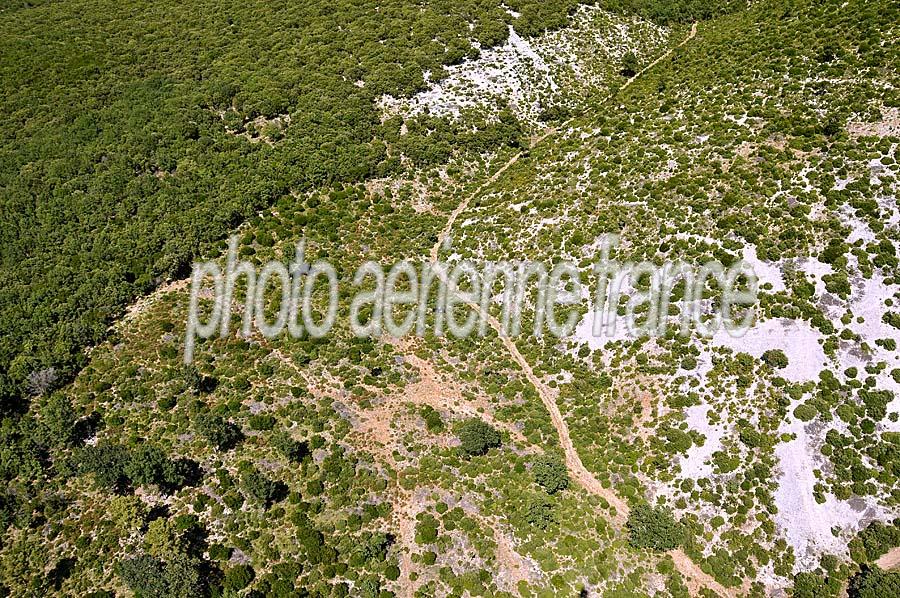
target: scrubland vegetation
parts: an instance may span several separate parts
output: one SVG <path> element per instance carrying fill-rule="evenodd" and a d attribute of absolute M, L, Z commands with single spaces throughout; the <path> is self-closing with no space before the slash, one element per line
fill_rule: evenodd
<path fill-rule="evenodd" d="M 502 105 L 494 115 L 381 117 L 377 99 L 423 92 L 444 70 L 508 39 L 510 25 L 526 41 L 566 26 L 575 2 L 332 4 L 17 3 L 1 10 L 3 247 L 0 269 L 0 365 L 4 416 L 0 431 L 0 585 L 9 595 L 272 596 L 699 596 L 720 595 L 894 596 L 900 574 L 876 564 L 900 545 L 897 311 L 899 301 L 897 186 L 897 5 L 882 1 L 606 2 L 600 8 L 665 27 L 670 55 L 623 87 L 647 62 L 624 54 L 605 93 L 584 96 L 546 122 L 527 124 Z M 589 277 L 599 234 L 620 231 L 619 260 L 729 261 L 749 255 L 761 273 L 760 328 L 767 336 L 593 339 L 579 330 L 567 340 L 521 337 L 513 341 L 538 385 L 494 332 L 472 338 L 356 338 L 344 323 L 325 339 L 233 335 L 199 342 L 192 367 L 182 363 L 188 289 L 177 282 L 124 309 L 166 280 L 183 280 L 194 257 L 222 259 L 228 232 L 239 234 L 241 257 L 255 264 L 289 259 L 302 236 L 310 259 L 328 258 L 342 278 L 338 322 L 348 321 L 352 273 L 362 261 L 425 260 L 456 207 L 462 206 L 443 259 L 574 259 Z M 547 397 L 557 405 L 586 475 L 576 468 L 546 408 Z"/>

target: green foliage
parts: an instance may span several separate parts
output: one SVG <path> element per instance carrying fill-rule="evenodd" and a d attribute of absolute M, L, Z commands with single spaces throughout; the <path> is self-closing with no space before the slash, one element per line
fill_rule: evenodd
<path fill-rule="evenodd" d="M 392 0 L 379 12 L 351 2 L 270 4 L 229 2 L 224 6 L 204 0 L 191 6 L 161 5 L 154 9 L 153 36 L 142 38 L 139 52 L 132 45 L 146 30 L 146 19 L 135 19 L 132 3 L 106 3 L 100 7 L 80 0 L 71 4 L 45 3 L 37 10 L 7 10 L 0 28 L 5 70 L 0 105 L 4 114 L 18 114 L 0 125 L 2 204 L 3 214 L 15 214 L 15 222 L 5 222 L 0 270 L 0 401 L 7 407 L 28 391 L 35 374 L 54 371 L 42 394 L 85 364 L 84 346 L 97 345 L 127 304 L 165 280 L 185 275 L 193 257 L 290 191 L 303 191 L 338 181 L 355 182 L 401 169 L 400 153 L 416 164 L 443 161 L 455 147 L 492 149 L 499 143 L 519 143 L 514 126 L 485 122 L 476 130 L 448 127 L 445 135 L 434 135 L 431 126 L 396 139 L 389 124 L 381 124 L 375 100 L 383 94 L 408 95 L 425 87 L 423 73 L 476 54 L 471 40 L 489 46 L 506 40 L 508 16 L 502 3 L 465 0 L 454 9 Z M 518 0 L 518 32 L 527 35 L 565 24 L 574 0 Z M 259 235 L 261 247 L 276 242 L 271 234 Z M 259 117 L 267 121 L 259 132 L 253 121 Z M 270 40 L 262 47 L 246 40 Z M 193 392 L 202 388 L 186 379 Z M 40 60 L 34 47 L 46 49 Z M 48 60 L 60 68 L 45 69 Z"/>
<path fill-rule="evenodd" d="M 144 546 L 149 555 L 163 559 L 167 559 L 173 555 L 185 553 L 188 544 L 174 521 L 165 517 L 160 517 L 150 522 L 144 537 Z"/>
<path fill-rule="evenodd" d="M 251 416 L 248 420 L 249 425 L 252 430 L 263 431 L 271 430 L 274 426 L 276 422 L 276 418 L 274 416 L 266 414 L 256 414 Z"/>
<path fill-rule="evenodd" d="M 213 560 L 228 560 L 231 555 L 231 549 L 227 547 L 220 544 L 213 544 L 208 547 L 209 558 Z"/>
<path fill-rule="evenodd" d="M 550 495 L 567 488 L 569 484 L 569 477 L 565 466 L 559 459 L 552 455 L 545 453 L 536 457 L 532 465 L 532 472 L 536 482 L 544 488 Z"/>
<path fill-rule="evenodd" d="M 47 448 L 41 440 L 42 435 L 39 427 L 33 418 L 28 416 L 18 418 L 8 417 L 0 421 L 0 476 L 5 481 L 10 481 L 18 477 L 25 479 L 31 479 L 37 477 L 44 471 L 44 463 Z"/>
<path fill-rule="evenodd" d="M 433 433 L 438 433 L 444 430 L 444 423 L 439 412 L 429 405 L 423 405 L 420 411 L 421 415 L 425 421 L 427 430 Z"/>
<path fill-rule="evenodd" d="M 50 441 L 56 444 L 63 445 L 71 444 L 76 439 L 76 426 L 78 418 L 68 397 L 61 393 L 54 393 L 49 398 L 46 405 L 41 410 L 41 420 L 47 431 Z"/>
<path fill-rule="evenodd" d="M 131 453 L 129 458 L 125 464 L 123 472 L 135 486 L 155 484 L 165 488 L 175 488 L 184 483 L 184 477 L 177 464 L 172 460 L 159 448 L 151 445 L 142 445 Z"/>
<path fill-rule="evenodd" d="M 268 478 L 252 467 L 247 467 L 242 471 L 241 478 L 241 487 L 247 497 L 262 505 L 268 506 L 283 497 L 285 493 L 283 486 L 279 483 Z"/>
<path fill-rule="evenodd" d="M 798 420 L 806 422 L 810 421 L 815 418 L 818 412 L 814 406 L 809 403 L 804 403 L 797 406 L 794 410 L 794 415 Z"/>
<path fill-rule="evenodd" d="M 223 583 L 223 587 L 227 590 L 236 591 L 242 590 L 250 584 L 255 577 L 254 569 L 248 565 L 237 565 L 226 571 Z"/>
<path fill-rule="evenodd" d="M 370 535 L 368 541 L 364 542 L 361 550 L 361 554 L 364 560 L 378 562 L 382 561 L 386 558 L 388 550 L 393 543 L 393 537 L 385 533 L 375 533 Z"/>
<path fill-rule="evenodd" d="M 603 5 L 615 10 L 636 13 L 662 24 L 667 24 L 675 22 L 687 22 L 707 19 L 720 15 L 735 12 L 748 6 L 746 0 L 725 0 L 721 1 L 705 0 L 604 0 Z"/>
<path fill-rule="evenodd" d="M 882 321 L 887 324 L 895 328 L 900 329 L 900 312 L 889 311 L 884 313 L 882 317 Z"/>
<path fill-rule="evenodd" d="M 243 436 L 239 428 L 235 425 L 225 420 L 220 416 L 208 413 L 201 413 L 196 416 L 194 424 L 196 431 L 214 446 L 220 450 L 229 450 L 242 440 Z"/>
<path fill-rule="evenodd" d="M 122 529 L 126 533 L 139 529 L 143 526 L 147 513 L 147 508 L 141 499 L 132 495 L 115 497 L 110 503 L 109 510 L 109 515 L 118 528 Z"/>
<path fill-rule="evenodd" d="M 794 576 L 794 586 L 791 594 L 792 598 L 827 598 L 836 596 L 841 586 L 841 582 L 839 579 L 830 577 L 826 578 L 813 572 L 800 572 Z"/>
<path fill-rule="evenodd" d="M 541 530 L 547 529 L 551 524 L 555 523 L 557 519 L 553 503 L 545 497 L 537 496 L 530 499 L 527 504 L 524 517 L 527 523 Z"/>
<path fill-rule="evenodd" d="M 120 589 L 103 554 L 140 554 L 138 532 L 152 516 L 143 539 L 159 578 L 179 554 L 207 551 L 228 573 L 197 564 L 213 595 L 379 595 L 404 589 L 389 538 L 399 518 L 391 501 L 398 489 L 430 512 L 416 524 L 416 539 L 428 543 L 409 579 L 423 595 L 571 595 L 598 586 L 611 596 L 644 594 L 652 562 L 620 576 L 621 539 L 605 519 L 612 510 L 602 498 L 565 492 L 566 469 L 527 449 L 559 440 L 535 390 L 493 335 L 485 339 L 423 338 L 414 351 L 458 380 L 463 401 L 491 399 L 485 411 L 516 432 L 501 451 L 498 437 L 459 443 L 482 457 L 460 460 L 435 433 L 444 427 L 437 409 L 405 407 L 391 423 L 392 443 L 373 447 L 353 427 L 372 405 L 413 390 L 415 368 L 397 358 L 398 345 L 375 338 L 365 350 L 349 351 L 344 328 L 328 339 L 224 339 L 201 344 L 197 368 L 180 369 L 182 293 L 168 294 L 90 353 L 91 364 L 61 402 L 44 365 L 71 353 L 73 368 L 82 359 L 73 338 L 92 337 L 92 324 L 114 316 L 139 284 L 156 285 L 152 262 L 185 263 L 215 235 L 196 222 L 223 231 L 251 214 L 240 253 L 252 260 L 282 256 L 291 238 L 306 233 L 313 253 L 340 264 L 342 285 L 354 260 L 425 255 L 461 198 L 472 199 L 452 231 L 460 259 L 567 254 L 590 266 L 592 237 L 606 222 L 628 233 L 627 260 L 733 255 L 752 242 L 761 260 L 783 260 L 786 290 L 764 292 L 760 309 L 769 317 L 806 318 L 826 335 L 825 348 L 864 345 L 848 312 L 841 337 L 826 330 L 816 283 L 788 281 L 790 265 L 821 250 L 823 240 L 855 238 L 835 210 L 851 207 L 877 238 L 827 247 L 837 275 L 826 284 L 842 290 L 877 263 L 891 264 L 885 239 L 895 238 L 878 203 L 893 179 L 873 163 L 894 164 L 892 139 L 860 139 L 840 131 L 825 142 L 822 115 L 840 114 L 847 125 L 878 121 L 880 108 L 892 104 L 882 80 L 896 51 L 859 3 L 761 2 L 747 15 L 701 25 L 699 35 L 607 103 L 601 87 L 589 110 L 527 150 L 525 132 L 508 110 L 493 124 L 393 118 L 381 125 L 371 104 L 394 75 L 410 91 L 420 86 L 417 42 L 436 81 L 441 63 L 475 53 L 468 40 L 505 39 L 508 22 L 520 33 L 565 21 L 565 10 L 513 1 L 521 20 L 490 3 L 450 10 L 388 3 L 375 12 L 337 4 L 316 7 L 248 4 L 204 12 L 203 0 L 185 20 L 184 8 L 151 4 L 134 16 L 144 34 L 128 45 L 132 63 L 105 68 L 107 54 L 125 46 L 114 34 L 98 46 L 89 34 L 78 36 L 84 54 L 65 55 L 67 36 L 52 36 L 60 3 L 10 8 L 4 18 L 40 15 L 43 29 L 12 29 L 0 45 L 52 53 L 41 61 L 60 84 L 27 105 L 6 94 L 4 128 L 18 144 L 0 153 L 0 183 L 12 199 L 0 203 L 23 221 L 4 237 L 4 316 L 22 314 L 65 331 L 58 344 L 0 340 L 0 372 L 33 390 L 32 413 L 3 424 L 1 519 L 15 526 L 2 539 L 2 582 L 11 595 L 84 594 L 97 586 Z M 785 416 L 802 400 L 827 428 L 834 415 L 843 420 L 822 448 L 835 465 L 818 471 L 815 495 L 867 493 L 891 502 L 898 442 L 879 420 L 890 398 L 877 387 L 890 366 L 876 357 L 854 375 L 810 384 L 786 382 L 771 371 L 781 361 L 714 349 L 700 361 L 690 342 L 664 336 L 647 343 L 625 341 L 599 351 L 537 340 L 518 343 L 537 374 L 553 388 L 581 457 L 602 483 L 633 504 L 652 484 L 667 484 L 678 510 L 706 504 L 723 514 L 707 526 L 689 516 L 691 557 L 709 536 L 719 541 L 699 564 L 722 583 L 736 586 L 765 569 L 789 577 L 795 561 L 775 531 L 772 445 Z M 106 425 L 97 435 L 125 451 L 99 449 L 89 469 L 118 492 L 136 484 L 175 484 L 178 468 L 156 446 L 201 460 L 214 474 L 200 486 L 183 488 L 148 514 L 131 494 L 117 498 L 67 478 L 82 453 L 80 413 L 95 410 Z M 484 517 L 505 520 L 544 574 L 512 588 L 496 587 L 493 531 L 463 509 L 471 499 Z M 672 454 L 703 440 L 680 411 L 709 401 L 708 422 L 729 432 L 710 477 L 680 481 Z M 524 149 L 518 162 L 481 186 L 513 152 L 476 156 L 397 181 L 396 169 L 442 161 L 460 148 L 481 150 L 497 143 Z M 215 430 L 203 436 L 195 414 L 204 402 L 226 428 L 228 419 L 262 431 L 230 454 L 213 450 L 236 444 Z M 97 103 L 62 105 L 59 119 L 43 119 L 71 73 L 103 90 Z M 613 409 L 638 388 L 661 399 L 642 435 L 633 428 L 639 409 Z M 796 577 L 795 594 L 829 596 L 835 567 Z M 103 138 L 73 150 L 35 143 L 38 136 L 64 141 L 83 112 L 79 128 Z M 22 250 L 36 221 L 66 257 L 47 261 L 40 248 Z M 89 9 L 70 25 L 80 35 L 99 27 L 119 32 L 114 9 L 105 20 Z M 643 64 L 687 29 L 679 26 L 670 39 L 628 40 Z M 655 525 L 630 522 L 629 533 L 648 546 L 673 544 Z M 684 597 L 688 592 L 667 556 L 655 586 Z M 488 571 L 461 570 L 442 554 L 461 545 Z M 252 503 L 271 504 L 276 476 L 292 486 L 291 501 L 263 512 Z M 355 168 L 384 179 L 351 188 L 336 183 Z M 257 579 L 228 562 L 232 545 L 257 567 Z M 127 263 L 93 285 L 94 263 L 115 263 L 106 252 Z M 104 85 L 135 68 L 149 84 Z M 188 512 L 210 525 L 216 536 L 196 538 Z M 204 398 L 202 372 L 215 372 L 222 386 Z M 183 145 L 166 136 L 165 122 L 184 127 Z M 265 403 L 266 415 L 247 417 L 246 402 Z M 410 10 L 437 21 L 423 34 Z M 190 69 L 177 61 L 184 45 L 194 46 Z M 6 52 L 9 76 L 19 80 L 17 56 Z M 310 68 L 310 54 L 327 49 L 324 55 L 322 70 Z M 16 254 L 34 263 L 6 273 Z M 863 533 L 851 550 L 869 559 Z M 201 596 L 207 588 L 186 588 L 172 594 Z M 570 117 L 551 105 L 541 118 Z M 883 1 L 869 10 L 896 18 Z M 66 579 L 64 561 L 77 558 L 73 575 Z M 144 45 L 159 62 L 146 70 Z M 155 49 L 179 31 L 167 54 Z M 174 102 L 131 102 L 145 95 Z M 325 182 L 335 188 L 303 193 Z M 289 114 L 292 125 L 271 124 Z M 258 211 L 275 200 L 278 211 Z"/>
<path fill-rule="evenodd" d="M 789 363 L 788 357 L 786 355 L 781 349 L 771 349 L 764 352 L 761 357 L 762 361 L 773 368 L 780 369 L 786 367 Z"/>
<path fill-rule="evenodd" d="M 295 440 L 286 432 L 282 431 L 272 435 L 270 439 L 272 446 L 289 460 L 293 462 L 299 462 L 310 453 L 308 442 Z"/>
<path fill-rule="evenodd" d="M 900 546 L 900 519 L 896 519 L 890 524 L 886 524 L 879 521 L 874 521 L 865 528 L 860 531 L 854 541 L 858 540 L 867 561 L 871 562 L 876 560 L 882 555 L 893 548 Z"/>
<path fill-rule="evenodd" d="M 197 562 L 186 557 L 177 555 L 165 561 L 146 555 L 121 561 L 115 569 L 124 582 L 135 594 L 136 598 L 178 598 L 201 595 L 202 586 Z"/>
<path fill-rule="evenodd" d="M 859 573 L 850 579 L 847 592 L 849 598 L 890 598 L 900 595 L 900 572 L 885 572 L 876 566 L 865 566 Z"/>
<path fill-rule="evenodd" d="M 460 442 L 460 449 L 463 454 L 469 457 L 483 455 L 491 448 L 499 447 L 501 443 L 501 438 L 499 432 L 482 420 L 477 418 L 470 418 L 461 423 L 457 428 L 457 432 Z"/>
<path fill-rule="evenodd" d="M 672 550 L 684 542 L 684 530 L 681 524 L 675 520 L 671 513 L 660 507 L 655 508 L 642 503 L 631 510 L 626 526 L 629 534 L 629 543 L 636 548 L 648 548 L 660 551 Z"/>
<path fill-rule="evenodd" d="M 95 446 L 86 446 L 77 453 L 75 459 L 79 472 L 83 474 L 92 473 L 98 483 L 111 489 L 121 488 L 128 483 L 125 470 L 130 458 L 129 450 L 125 446 L 106 444 L 99 444 Z"/>
<path fill-rule="evenodd" d="M 639 69 L 638 61 L 636 56 L 633 51 L 629 51 L 623 56 L 620 71 L 621 75 L 628 78 L 635 76 Z"/>
<path fill-rule="evenodd" d="M 429 544 L 434 542 L 438 538 L 439 522 L 431 515 L 426 513 L 420 516 L 416 526 L 416 542 L 419 544 Z"/>
<path fill-rule="evenodd" d="M 80 473 L 85 474 L 92 473 L 99 484 L 113 490 L 122 489 L 130 484 L 137 486 L 155 484 L 165 491 L 171 491 L 184 485 L 192 474 L 189 462 L 185 460 L 177 461 L 172 460 L 160 449 L 154 445 L 144 444 L 133 450 L 121 445 L 99 444 L 95 446 L 85 446 L 75 454 L 75 462 Z"/>

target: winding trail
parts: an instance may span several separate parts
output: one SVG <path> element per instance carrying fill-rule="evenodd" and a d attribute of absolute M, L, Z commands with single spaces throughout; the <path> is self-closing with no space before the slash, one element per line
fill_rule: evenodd
<path fill-rule="evenodd" d="M 613 525 L 621 529 L 628 517 L 630 510 L 628 504 L 612 490 L 604 487 L 600 481 L 584 466 L 572 442 L 566 422 L 558 407 L 556 400 L 557 393 L 551 389 L 537 376 L 512 339 L 502 333 L 501 324 L 490 314 L 484 313 L 485 318 L 492 329 L 496 332 L 507 351 L 523 372 L 528 380 L 537 391 L 545 408 L 549 413 L 565 456 L 565 463 L 570 476 L 581 486 L 593 494 L 604 498 L 616 512 L 611 518 Z M 473 303 L 468 304 L 480 312 L 480 306 Z"/>
<path fill-rule="evenodd" d="M 662 61 L 670 57 L 675 50 L 682 47 L 696 36 L 697 30 L 697 23 L 693 22 L 689 33 L 684 39 L 651 62 L 626 81 L 620 89 L 620 91 L 627 89 L 631 84 L 634 81 Z"/>
<path fill-rule="evenodd" d="M 615 512 L 610 519 L 616 529 L 622 529 L 630 511 L 629 504 L 613 490 L 605 487 L 583 464 L 570 436 L 567 424 L 557 405 L 557 392 L 550 388 L 537 376 L 512 339 L 505 335 L 499 321 L 473 302 L 465 302 L 469 307 L 474 309 L 485 320 L 498 336 L 507 351 L 526 376 L 530 384 L 534 387 L 550 417 L 565 456 L 565 464 L 570 476 L 585 490 L 606 500 Z M 726 588 L 710 575 L 706 573 L 679 548 L 667 552 L 685 581 L 692 596 L 698 596 L 702 586 L 721 596 L 732 598 L 749 586 L 748 579 L 739 590 Z M 521 151 L 513 156 L 488 179 L 473 192 L 465 197 L 450 215 L 430 253 L 431 262 L 437 262 L 441 248 L 449 237 L 455 222 L 461 213 L 467 209 L 471 201 L 499 179 L 523 155 Z M 635 80 L 694 38 L 697 32 L 697 24 L 693 23 L 689 34 L 679 43 L 657 58 L 629 79 L 619 90 L 624 90 Z M 530 148 L 534 147 L 558 129 L 550 128 L 531 141 Z M 439 273 L 442 282 L 446 283 L 446 278 Z M 563 125 L 573 120 L 569 119 Z"/>
<path fill-rule="evenodd" d="M 474 197 L 478 196 L 487 188 L 499 179 L 507 169 L 516 163 L 522 154 L 520 150 L 514 155 L 488 179 L 471 193 L 465 197 L 451 213 L 432 250 L 430 256 L 432 262 L 436 262 L 441 247 L 447 240 L 454 224 L 460 214 L 468 208 L 470 202 Z"/>
<path fill-rule="evenodd" d="M 472 199 L 478 196 L 486 189 L 494 183 L 512 166 L 519 160 L 524 152 L 520 151 L 514 155 L 488 179 L 472 192 L 465 197 L 451 213 L 430 254 L 431 261 L 436 263 L 441 246 L 446 242 L 459 215 L 467 209 Z M 688 35 L 680 42 L 655 59 L 626 81 L 619 91 L 624 91 L 637 79 L 662 61 L 670 57 L 675 50 L 683 46 L 695 37 L 697 32 L 697 23 L 694 22 Z M 544 130 L 536 137 L 531 139 L 529 149 L 533 148 L 549 136 L 557 132 L 559 128 L 551 127 Z M 561 123 L 559 127 L 562 128 L 569 124 L 575 117 L 571 117 Z M 611 94 L 601 101 L 609 100 L 615 94 Z"/>
<path fill-rule="evenodd" d="M 537 375 L 512 340 L 503 334 L 501 324 L 491 314 L 484 314 L 486 321 L 497 334 L 507 351 L 523 372 L 538 394 L 551 419 L 565 456 L 565 464 L 570 475 L 579 485 L 592 494 L 604 498 L 615 512 L 610 518 L 613 525 L 618 529 L 622 529 L 630 511 L 628 503 L 611 489 L 605 487 L 583 464 L 572 442 L 567 424 L 556 403 L 557 392 L 546 385 Z M 685 579 L 691 595 L 697 596 L 702 586 L 721 596 L 730 597 L 738 595 L 736 589 L 728 589 L 704 572 L 680 548 L 668 552 L 680 573 Z M 441 248 L 449 237 L 456 220 L 468 207 L 472 199 L 480 195 L 522 157 L 523 150 L 514 155 L 489 178 L 464 198 L 451 213 L 430 253 L 431 262 L 436 262 Z M 148 296 L 128 308 L 125 320 L 130 319 L 141 313 L 161 296 L 173 291 L 185 288 L 189 282 L 188 278 L 161 286 Z M 619 91 L 627 89 L 634 81 L 655 66 L 672 55 L 673 51 L 683 46 L 696 36 L 697 26 L 694 22 L 687 37 L 651 62 L 623 84 Z M 400 536 L 408 545 L 414 542 L 414 513 L 406 513 L 407 517 L 401 517 Z M 532 139 L 528 147 L 532 148 L 571 122 L 571 118 L 560 124 L 559 128 L 548 128 Z M 880 559 L 886 568 L 895 567 L 900 561 L 900 555 L 896 549 Z M 401 556 L 401 570 L 410 571 L 412 565 L 409 553 Z M 480 305 L 469 303 L 470 307 L 481 313 Z M 743 592 L 750 584 L 745 580 Z"/>

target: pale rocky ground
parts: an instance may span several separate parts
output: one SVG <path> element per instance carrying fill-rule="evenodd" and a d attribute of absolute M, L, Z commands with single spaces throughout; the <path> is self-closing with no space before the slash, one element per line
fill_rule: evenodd
<path fill-rule="evenodd" d="M 499 47 L 482 50 L 478 58 L 447 67 L 448 76 L 431 84 L 430 88 L 408 99 L 385 96 L 379 102 L 386 115 L 399 114 L 413 116 L 423 113 L 458 118 L 465 113 L 480 112 L 495 115 L 500 104 L 507 103 L 517 116 L 534 126 L 542 110 L 555 105 L 577 108 L 585 97 L 591 94 L 605 94 L 617 75 L 616 71 L 624 55 L 631 50 L 645 64 L 658 55 L 669 39 L 669 30 L 635 17 L 629 18 L 613 14 L 594 7 L 580 6 L 568 27 L 531 39 L 522 39 L 511 24 L 507 42 Z"/>

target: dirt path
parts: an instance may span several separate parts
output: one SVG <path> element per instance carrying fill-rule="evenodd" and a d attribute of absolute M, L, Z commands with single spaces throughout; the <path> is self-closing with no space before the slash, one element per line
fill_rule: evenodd
<path fill-rule="evenodd" d="M 603 497 L 616 512 L 611 518 L 613 525 L 619 529 L 623 527 L 630 511 L 628 504 L 611 489 L 605 488 L 599 480 L 584 466 L 572 442 L 567 424 L 556 403 L 556 392 L 549 388 L 537 375 L 511 339 L 503 334 L 501 324 L 492 316 L 481 311 L 480 305 L 467 301 L 468 306 L 484 316 L 488 324 L 497 334 L 507 351 L 523 372 L 537 392 L 550 416 L 565 455 L 565 463 L 570 476 L 582 487 L 592 494 Z M 679 548 L 668 552 L 680 573 L 685 579 L 692 596 L 698 596 L 700 587 L 704 587 L 723 597 L 733 597 L 745 592 L 749 587 L 749 580 L 745 580 L 742 588 L 736 590 L 726 588 L 705 572 Z"/>
<path fill-rule="evenodd" d="M 416 517 L 418 513 L 418 509 L 413 500 L 412 493 L 401 488 L 398 483 L 396 487 L 397 493 L 395 497 L 394 525 L 398 532 L 398 544 L 403 548 L 399 552 L 399 566 L 403 580 L 399 587 L 403 590 L 403 597 L 408 598 L 413 598 L 418 587 L 418 582 L 410 579 L 410 573 L 416 570 L 411 556 L 416 550 L 415 533 Z"/>
<path fill-rule="evenodd" d="M 604 498 L 616 512 L 611 518 L 613 525 L 621 529 L 627 519 L 630 510 L 628 504 L 612 490 L 604 487 L 601 483 L 583 464 L 572 442 L 567 425 L 556 403 L 556 393 L 540 380 L 512 340 L 504 335 L 500 324 L 491 314 L 483 313 L 479 304 L 467 302 L 468 306 L 483 316 L 492 329 L 497 333 L 505 348 L 537 392 L 550 417 L 564 452 L 566 467 L 571 477 L 588 492 Z M 692 596 L 699 595 L 700 588 L 704 587 L 722 596 L 730 597 L 737 595 L 738 591 L 726 588 L 705 572 L 680 549 L 668 551 L 679 572 L 685 579 Z M 457 218 L 468 206 L 471 200 L 500 178 L 507 169 L 517 162 L 520 156 L 521 152 L 515 155 L 472 193 L 466 197 L 452 213 L 430 253 L 431 261 L 436 262 L 441 248 L 448 237 Z M 688 36 L 678 44 L 656 59 L 627 81 L 621 89 L 627 88 L 633 81 L 695 37 L 698 25 L 694 23 Z M 532 148 L 555 130 L 549 129 L 531 142 Z M 750 585 L 745 579 L 744 587 Z"/>
<path fill-rule="evenodd" d="M 604 498 L 616 512 L 611 519 L 615 526 L 621 528 L 627 519 L 630 510 L 627 503 L 612 490 L 604 487 L 601 483 L 583 464 L 572 442 L 567 425 L 556 403 L 556 393 L 540 380 L 512 340 L 503 334 L 500 323 L 492 316 L 485 314 L 488 323 L 498 335 L 505 348 L 523 372 L 528 380 L 537 391 L 545 408 L 551 416 L 551 420 L 559 438 L 560 445 L 564 452 L 566 466 L 570 475 L 580 485 L 591 493 Z M 480 311 L 480 305 L 470 304 L 474 308 Z"/>
<path fill-rule="evenodd" d="M 523 152 L 519 151 L 513 156 L 487 180 L 474 191 L 465 197 L 451 213 L 432 250 L 430 257 L 432 262 L 436 262 L 441 247 L 446 241 L 459 215 L 468 208 L 471 200 L 479 195 L 488 187 L 494 183 L 513 165 L 519 160 Z M 621 91 L 626 89 L 637 79 L 662 61 L 670 57 L 675 50 L 683 46 L 696 36 L 698 23 L 694 22 L 689 34 L 680 42 L 658 57 L 626 81 L 620 89 Z M 558 128 L 552 127 L 541 132 L 538 136 L 531 139 L 529 147 L 533 148 L 553 133 L 557 132 Z M 569 118 L 559 126 L 563 127 L 574 119 Z"/>
<path fill-rule="evenodd" d="M 484 182 L 474 191 L 465 197 L 455 209 L 450 214 L 444 228 L 439 235 L 437 241 L 431 251 L 430 258 L 432 262 L 436 262 L 441 247 L 446 241 L 459 215 L 468 208 L 471 200 L 479 195 L 487 188 L 494 183 L 513 165 L 519 160 L 524 152 L 520 151 L 514 155 L 488 179 Z M 538 136 L 531 139 L 529 143 L 529 149 L 534 147 L 549 136 L 558 130 L 554 127 L 550 127 L 542 131 Z M 573 119 L 569 119 L 562 124 L 564 125 Z"/>
<path fill-rule="evenodd" d="M 711 576 L 703 571 L 680 549 L 675 549 L 667 552 L 672 558 L 676 568 L 683 578 L 687 586 L 691 596 L 699 596 L 701 588 L 706 588 L 713 591 L 720 596 L 729 597 L 737 595 L 736 590 L 726 588 Z M 749 583 L 745 581 L 745 586 L 749 587 Z"/>
<path fill-rule="evenodd" d="M 459 215 L 468 208 L 471 199 L 478 196 L 488 187 L 499 179 L 507 169 L 517 162 L 522 154 L 521 150 L 513 156 L 487 180 L 483 183 L 470 194 L 466 196 L 454 210 L 450 214 L 444 228 L 439 235 L 437 241 L 432 249 L 430 257 L 432 262 L 436 262 L 441 246 L 445 243 L 454 224 Z"/>
<path fill-rule="evenodd" d="M 695 21 L 692 25 L 690 32 L 683 40 L 658 57 L 626 81 L 620 89 L 622 91 L 628 88 L 632 82 L 662 61 L 670 57 L 675 50 L 683 46 L 695 37 L 697 30 L 697 24 Z"/>
<path fill-rule="evenodd" d="M 887 570 L 895 569 L 900 567 L 900 547 L 894 548 L 877 559 L 874 563 L 882 569 Z"/>

